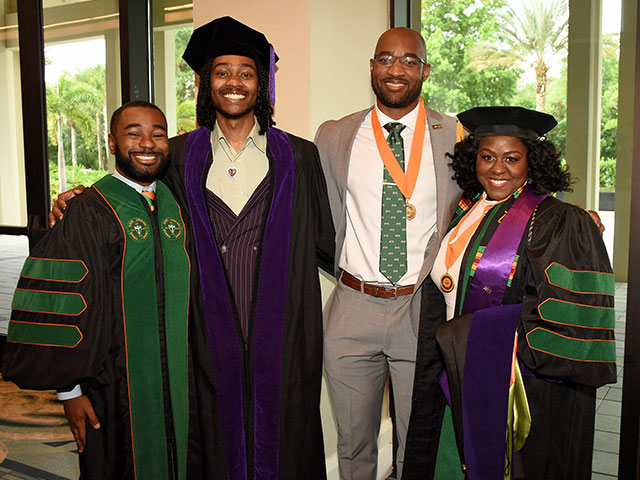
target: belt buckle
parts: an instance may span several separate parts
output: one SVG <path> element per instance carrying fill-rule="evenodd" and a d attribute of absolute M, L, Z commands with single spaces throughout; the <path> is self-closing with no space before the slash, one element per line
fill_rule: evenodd
<path fill-rule="evenodd" d="M 398 287 L 395 285 L 394 285 L 390 287 L 385 287 L 385 291 L 386 289 L 387 291 L 392 290 L 394 293 L 393 299 L 397 299 L 398 295 Z"/>

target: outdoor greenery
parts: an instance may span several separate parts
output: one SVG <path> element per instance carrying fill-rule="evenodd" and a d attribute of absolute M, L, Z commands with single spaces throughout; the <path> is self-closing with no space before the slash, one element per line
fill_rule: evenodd
<path fill-rule="evenodd" d="M 182 58 L 182 56 L 193 30 L 192 28 L 184 28 L 175 31 L 176 77 L 177 126 L 178 132 L 187 132 L 195 129 L 195 81 L 193 72 Z"/>
<path fill-rule="evenodd" d="M 96 65 L 84 69 L 72 75 L 64 72 L 55 83 L 46 85 L 50 190 L 52 199 L 70 186 L 79 184 L 90 185 L 107 173 L 109 114 L 106 108 L 105 65 Z M 191 34 L 192 28 L 175 30 L 177 123 L 178 131 L 189 131 L 195 128 L 194 74 L 181 57 Z M 45 56 L 45 63 L 49 65 L 49 60 Z"/>
<path fill-rule="evenodd" d="M 496 19 L 498 42 L 480 42 L 472 47 L 470 53 L 472 60 L 468 66 L 481 70 L 490 66 L 499 66 L 510 68 L 531 61 L 530 67 L 535 73 L 536 85 L 535 83 L 536 110 L 545 111 L 547 78 L 551 59 L 559 55 L 566 54 L 568 38 L 568 7 L 567 0 L 530 0 L 517 9 L 507 6 L 497 13 Z"/>
<path fill-rule="evenodd" d="M 67 185 L 66 164 L 70 163 L 73 167 L 81 165 L 85 168 L 101 170 L 105 169 L 108 147 L 106 143 L 106 127 L 105 123 L 106 111 L 105 78 L 104 65 L 97 65 L 83 70 L 72 76 L 67 73 L 63 74 L 54 85 L 46 85 L 47 101 L 47 118 L 49 137 L 49 150 L 50 166 L 57 165 L 59 185 L 64 192 Z"/>
<path fill-rule="evenodd" d="M 482 70 L 467 67 L 470 61 L 469 51 L 471 47 L 483 41 L 498 41 L 495 13 L 504 7 L 506 0 L 488 0 L 481 2 L 474 0 L 423 0 L 422 18 L 423 32 L 428 53 L 427 58 L 432 67 L 429 81 L 423 86 L 423 96 L 431 108 L 443 112 L 456 113 L 479 105 L 508 104 L 518 90 L 518 81 L 522 73 L 521 69 L 490 66 Z"/>
<path fill-rule="evenodd" d="M 455 114 L 477 105 L 517 105 L 542 110 L 555 115 L 558 125 L 548 136 L 564 153 L 566 145 L 566 99 L 567 79 L 566 56 L 568 23 L 567 0 L 524 0 L 518 9 L 508 0 L 422 0 L 422 20 L 431 72 L 422 93 L 429 106 L 444 113 Z M 47 101 L 50 171 L 52 197 L 72 184 L 89 184 L 104 175 L 108 156 L 108 122 L 106 102 L 104 65 L 95 65 L 74 74 L 65 73 L 53 84 L 47 84 Z M 615 162 L 617 145 L 618 35 L 609 35 L 604 38 L 602 68 L 603 80 L 600 180 L 601 189 L 615 190 Z M 192 31 L 191 27 L 175 31 L 176 72 L 177 130 L 185 132 L 195 128 L 195 86 L 193 73 L 181 57 Z M 553 63 L 561 65 L 559 74 L 549 68 Z"/>
<path fill-rule="evenodd" d="M 72 166 L 66 165 L 66 175 L 68 186 L 83 185 L 88 186 L 94 183 L 107 173 L 106 170 L 96 170 L 79 166 Z M 60 190 L 57 164 L 53 163 L 50 163 L 49 173 L 50 175 L 50 194 L 53 201 L 56 198 L 58 194 L 66 190 Z"/>
<path fill-rule="evenodd" d="M 601 158 L 600 163 L 600 187 L 601 191 L 609 191 L 607 192 L 615 191 L 616 169 L 616 158 Z"/>
<path fill-rule="evenodd" d="M 428 61 L 431 65 L 431 74 L 423 89 L 423 96 L 431 108 L 454 115 L 474 106 L 493 105 L 517 105 L 550 113 L 558 120 L 558 126 L 547 135 L 562 152 L 566 152 L 567 68 L 568 0 L 523 0 L 518 9 L 508 0 L 422 0 L 422 32 L 427 44 Z M 603 73 L 600 180 L 601 190 L 615 191 L 615 163 L 617 144 L 618 63 L 619 49 L 619 35 L 604 35 L 602 69 Z M 553 76 L 548 67 L 554 63 L 561 65 L 559 75 Z"/>

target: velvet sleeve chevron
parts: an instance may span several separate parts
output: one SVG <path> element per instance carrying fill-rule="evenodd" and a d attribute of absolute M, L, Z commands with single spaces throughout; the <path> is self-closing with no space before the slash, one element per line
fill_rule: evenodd
<path fill-rule="evenodd" d="M 519 329 L 519 356 L 526 366 L 537 375 L 597 387 L 616 381 L 614 329 L 615 325 L 614 292 L 615 283 L 606 251 L 600 234 L 588 214 L 576 207 L 550 198 L 540 206 L 530 230 L 530 239 L 526 250 L 528 263 L 524 298 Z"/>
<path fill-rule="evenodd" d="M 106 207 L 98 198 L 93 188 L 71 201 L 64 219 L 39 242 L 25 262 L 13 300 L 8 332 L 8 339 L 3 360 L 3 377 L 14 382 L 22 388 L 37 389 L 62 389 L 86 380 L 95 386 L 106 383 L 105 359 L 114 349 L 114 318 L 119 316 L 117 308 L 119 296 L 119 263 L 122 240 Z"/>

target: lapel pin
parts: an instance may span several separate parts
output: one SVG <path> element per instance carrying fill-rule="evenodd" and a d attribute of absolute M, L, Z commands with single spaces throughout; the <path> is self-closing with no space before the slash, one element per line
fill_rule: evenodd
<path fill-rule="evenodd" d="M 432 128 L 435 129 L 443 129 L 442 124 L 436 124 L 432 125 Z"/>

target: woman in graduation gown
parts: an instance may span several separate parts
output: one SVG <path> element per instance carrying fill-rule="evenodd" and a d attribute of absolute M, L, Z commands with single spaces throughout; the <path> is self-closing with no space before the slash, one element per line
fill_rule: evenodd
<path fill-rule="evenodd" d="M 440 323 L 436 336 L 445 371 L 440 381 L 448 404 L 441 433 L 436 478 L 465 478 L 472 480 L 523 479 L 589 479 L 591 474 L 596 388 L 616 380 L 614 330 L 614 279 L 601 235 L 588 213 L 549 194 L 570 189 L 570 175 L 560 163 L 560 152 L 543 136 L 557 124 L 553 116 L 517 107 L 476 107 L 457 116 L 470 135 L 456 145 L 452 157 L 454 178 L 465 193 L 439 252 L 431 274 L 432 292 L 423 298 L 423 322 Z M 434 328 L 421 328 L 418 350 L 435 347 L 426 333 Z M 447 323 L 435 318 L 439 310 L 432 305 L 445 298 Z"/>

